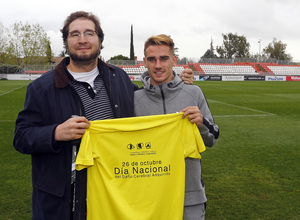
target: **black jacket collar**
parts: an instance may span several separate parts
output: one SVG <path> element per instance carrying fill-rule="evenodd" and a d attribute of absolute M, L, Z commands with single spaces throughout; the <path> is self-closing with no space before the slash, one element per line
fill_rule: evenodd
<path fill-rule="evenodd" d="M 54 74 L 55 84 L 57 88 L 63 88 L 69 85 L 70 84 L 70 80 L 67 73 L 67 66 L 70 62 L 70 58 L 68 57 L 66 57 L 56 66 L 54 70 Z M 115 69 L 115 67 L 104 62 L 100 59 L 98 59 L 98 68 L 100 69 L 101 66 L 107 67 L 111 69 Z"/>

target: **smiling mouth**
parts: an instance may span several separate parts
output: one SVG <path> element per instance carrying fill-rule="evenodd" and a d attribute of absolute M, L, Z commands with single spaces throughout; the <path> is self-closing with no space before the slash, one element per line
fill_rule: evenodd
<path fill-rule="evenodd" d="M 161 75 L 165 72 L 162 70 L 157 70 L 153 72 L 155 73 L 153 74 L 157 75 Z"/>

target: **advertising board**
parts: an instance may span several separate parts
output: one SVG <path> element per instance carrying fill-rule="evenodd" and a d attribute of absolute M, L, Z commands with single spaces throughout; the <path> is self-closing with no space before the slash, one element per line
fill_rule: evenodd
<path fill-rule="evenodd" d="M 222 76 L 222 81 L 244 81 L 244 76 Z"/>
<path fill-rule="evenodd" d="M 255 76 L 245 75 L 244 78 L 245 81 L 265 81 L 265 76 L 260 76 L 262 75 Z"/>
<path fill-rule="evenodd" d="M 286 76 L 266 76 L 266 81 L 286 81 Z"/>
<path fill-rule="evenodd" d="M 286 76 L 286 81 L 300 81 L 300 76 Z"/>

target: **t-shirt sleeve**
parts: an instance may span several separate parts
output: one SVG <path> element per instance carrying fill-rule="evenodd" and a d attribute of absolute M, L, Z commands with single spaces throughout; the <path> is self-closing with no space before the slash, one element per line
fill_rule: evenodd
<path fill-rule="evenodd" d="M 83 169 L 94 165 L 93 145 L 93 144 L 90 143 L 91 141 L 89 133 L 89 132 L 88 128 L 82 138 L 78 154 L 76 160 L 76 170 L 80 171 L 81 170 Z"/>
<path fill-rule="evenodd" d="M 183 140 L 184 152 L 184 156 L 198 159 L 201 159 L 201 157 L 200 153 L 206 150 L 205 146 L 199 131 L 196 125 L 197 124 L 193 124 L 186 118 L 184 119 L 183 127 L 182 131 L 184 139 Z"/>

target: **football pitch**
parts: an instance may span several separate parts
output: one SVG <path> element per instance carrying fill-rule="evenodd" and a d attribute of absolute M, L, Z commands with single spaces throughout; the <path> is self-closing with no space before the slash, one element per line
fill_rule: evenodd
<path fill-rule="evenodd" d="M 216 122 L 220 128 L 220 136 L 217 144 L 213 148 L 208 148 L 202 155 L 203 174 L 208 200 L 205 219 L 300 219 L 300 82 L 257 82 L 253 81 L 237 82 L 203 81 L 193 83 L 201 87 L 207 99 Z M 0 159 L 2 168 L 0 174 L 0 219 L 9 219 L 16 220 L 31 219 L 31 165 L 30 156 L 21 154 L 15 150 L 12 144 L 15 121 L 18 113 L 23 107 L 27 85 L 31 81 L 16 81 L 0 80 Z M 140 86 L 140 82 L 135 82 Z"/>

